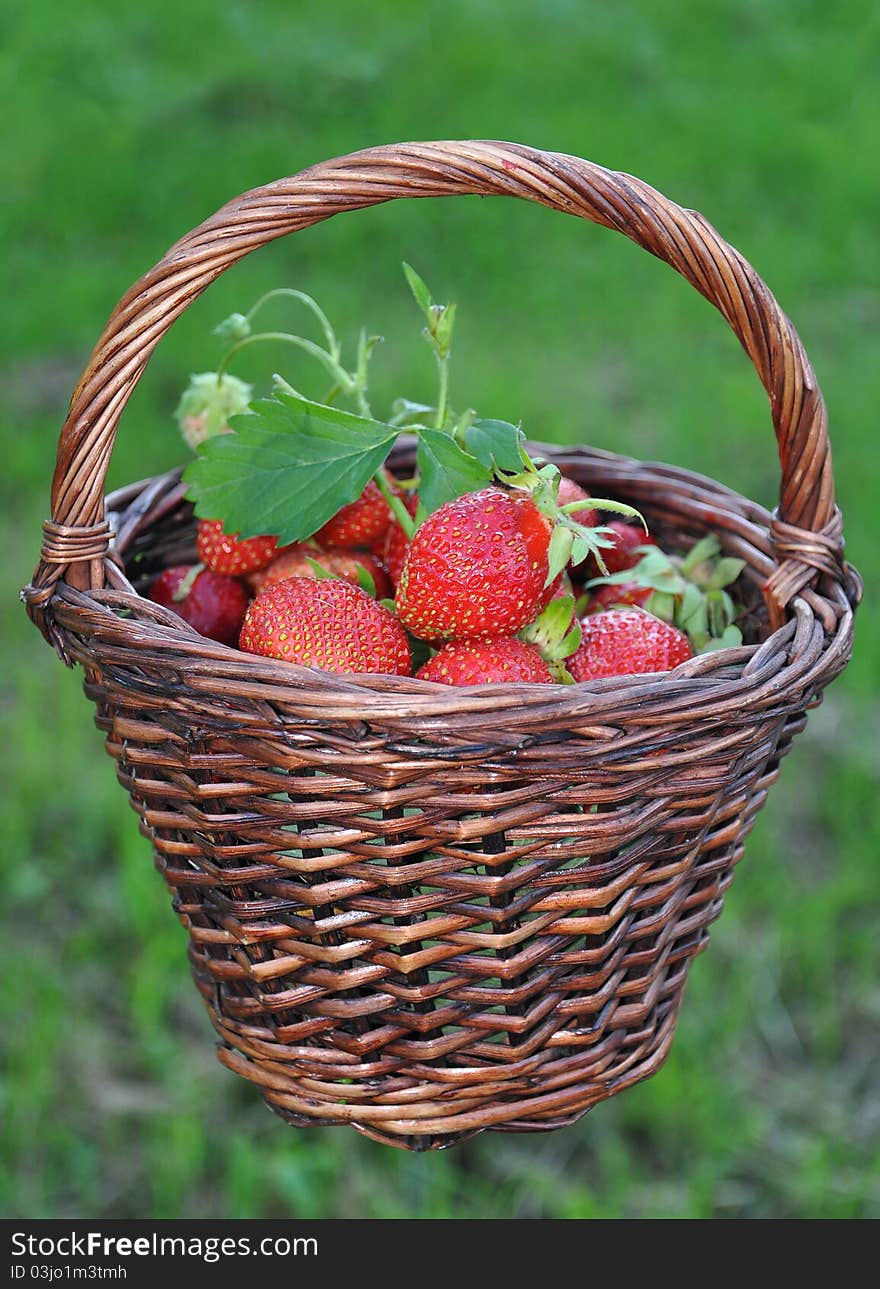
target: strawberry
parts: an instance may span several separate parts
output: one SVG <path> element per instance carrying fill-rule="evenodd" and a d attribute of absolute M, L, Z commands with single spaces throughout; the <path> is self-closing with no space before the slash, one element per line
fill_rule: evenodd
<path fill-rule="evenodd" d="M 619 584 L 601 585 L 592 590 L 586 612 L 591 615 L 605 611 L 615 606 L 636 606 L 644 608 L 654 593 L 651 587 L 642 586 L 636 582 L 624 582 Z"/>
<path fill-rule="evenodd" d="M 411 675 L 411 657 L 407 637 L 399 622 L 389 611 L 359 588 L 343 580 L 295 577 L 271 584 L 252 602 L 241 630 L 239 645 L 245 651 L 327 671 Z"/>
<path fill-rule="evenodd" d="M 379 540 L 372 546 L 372 550 L 381 560 L 387 570 L 394 588 L 398 585 L 409 546 L 410 540 L 398 521 L 394 520 Z M 409 492 L 403 499 L 407 510 L 411 516 L 415 516 L 419 502 L 418 493 Z"/>
<path fill-rule="evenodd" d="M 500 636 L 486 639 L 453 641 L 448 643 L 416 672 L 417 678 L 447 685 L 462 686 L 496 683 L 553 683 L 553 676 L 536 648 L 513 637 Z"/>
<path fill-rule="evenodd" d="M 614 574 L 635 566 L 639 562 L 642 553 L 638 548 L 657 545 L 655 539 L 646 533 L 643 527 L 618 520 L 612 520 L 607 525 L 614 535 L 614 546 L 602 549 L 602 555 L 608 574 Z M 601 575 L 601 570 L 592 555 L 588 565 L 588 577 L 597 577 Z"/>
<path fill-rule="evenodd" d="M 574 481 L 565 476 L 561 476 L 557 496 L 557 502 L 560 508 L 576 501 L 586 500 L 590 498 L 590 494 Z M 586 527 L 597 527 L 600 523 L 600 517 L 597 510 L 590 508 L 574 512 L 578 522 Z"/>
<path fill-rule="evenodd" d="M 320 545 L 350 548 L 370 547 L 386 532 L 392 521 L 392 513 L 375 480 L 371 478 L 357 500 L 344 506 L 313 536 Z M 390 473 L 386 469 L 385 476 L 391 489 L 396 495 L 400 495 L 400 491 Z"/>
<path fill-rule="evenodd" d="M 578 649 L 567 661 L 567 668 L 576 682 L 610 676 L 668 671 L 693 656 L 688 638 L 678 629 L 640 609 L 606 611 L 584 618 L 581 623 L 582 637 Z"/>
<path fill-rule="evenodd" d="M 316 544 L 307 541 L 293 543 L 279 549 L 270 563 L 246 575 L 244 580 L 254 596 L 259 594 L 266 586 L 293 576 L 311 577 L 318 576 L 309 563 L 309 559 L 320 562 L 324 553 Z"/>
<path fill-rule="evenodd" d="M 548 602 L 555 588 L 546 585 L 551 525 L 527 492 L 488 487 L 459 497 L 439 507 L 416 530 L 405 560 L 394 603 L 401 621 L 414 635 L 431 640 L 512 634 L 533 620 Z"/>
<path fill-rule="evenodd" d="M 282 549 L 267 568 L 259 570 L 249 575 L 247 581 L 252 590 L 257 593 L 272 584 L 295 576 L 313 578 L 321 576 L 309 561 L 317 563 L 329 574 L 359 586 L 359 569 L 366 573 L 373 583 L 376 598 L 381 599 L 391 594 L 391 586 L 387 572 L 375 557 L 367 553 L 341 549 L 322 550 L 312 543 L 303 542 L 293 544 Z"/>
<path fill-rule="evenodd" d="M 277 537 L 262 535 L 240 540 L 237 534 L 229 535 L 223 532 L 222 521 L 199 520 L 197 534 L 197 550 L 200 562 L 212 571 L 233 576 L 241 576 L 265 567 L 271 562 L 278 549 Z"/>
<path fill-rule="evenodd" d="M 229 645 L 235 645 L 249 602 L 247 591 L 237 579 L 197 566 L 180 565 L 164 570 L 148 587 L 146 594 L 149 599 L 172 610 L 202 635 Z"/>

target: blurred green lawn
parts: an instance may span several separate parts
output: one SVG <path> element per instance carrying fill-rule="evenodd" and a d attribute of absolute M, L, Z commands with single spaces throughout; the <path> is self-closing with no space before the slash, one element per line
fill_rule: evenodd
<path fill-rule="evenodd" d="M 877 233 L 878 9 L 866 3 L 771 0 L 581 2 L 506 0 L 374 0 L 370 3 L 117 4 L 7 1 L 0 69 L 5 115 L 0 376 L 4 393 L 2 486 L 5 769 L 1 861 L 5 911 L 0 1024 L 4 1044 L 1 1211 L 22 1216 L 863 1217 L 880 1215 L 878 907 L 878 555 L 871 539 L 878 487 L 880 244 Z M 699 208 L 765 277 L 800 331 L 826 393 L 850 554 L 867 580 L 854 660 L 796 745 L 752 837 L 709 950 L 694 966 L 671 1059 L 653 1080 L 597 1108 L 574 1128 L 537 1137 L 486 1134 L 447 1153 L 416 1157 L 375 1145 L 346 1130 L 290 1130 L 213 1058 L 213 1033 L 188 977 L 184 939 L 79 687 L 30 626 L 15 596 L 35 565 L 58 428 L 74 382 L 115 300 L 175 240 L 234 194 L 323 158 L 380 142 L 446 137 L 502 137 L 579 155 L 640 176 L 683 204 Z M 454 380 L 460 403 L 522 423 L 533 437 L 583 442 L 696 468 L 772 506 L 778 470 L 764 391 L 719 316 L 663 266 L 608 232 L 520 203 L 471 199 L 396 204 L 333 221 L 253 255 L 213 287 L 163 342 L 125 415 L 110 486 L 168 468 L 183 457 L 170 412 L 188 374 L 217 362 L 211 326 L 273 284 L 297 285 L 317 296 L 351 339 L 362 323 L 388 337 L 375 360 L 379 406 L 394 391 L 421 397 L 432 374 L 399 269 L 404 258 L 461 307 Z M 287 353 L 242 360 L 239 375 L 296 370 Z"/>

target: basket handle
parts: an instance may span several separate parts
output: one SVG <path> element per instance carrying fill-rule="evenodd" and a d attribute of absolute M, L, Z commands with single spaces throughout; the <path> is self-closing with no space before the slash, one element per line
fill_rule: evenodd
<path fill-rule="evenodd" d="M 470 194 L 520 197 L 616 230 L 673 267 L 722 313 L 745 349 L 769 395 L 782 472 L 779 507 L 770 532 L 779 564 L 764 589 L 773 628 L 783 624 L 786 604 L 821 572 L 839 577 L 842 564 L 842 521 L 835 504 L 825 404 L 810 364 L 794 328 L 754 269 L 696 212 L 683 209 L 641 181 L 577 158 L 504 142 L 462 141 L 399 144 L 374 148 L 317 164 L 295 175 L 242 194 L 170 248 L 157 265 L 129 289 L 114 310 L 75 389 L 61 433 L 51 494 L 51 520 L 45 522 L 41 561 L 24 596 L 31 614 L 45 632 L 48 606 L 59 580 L 81 590 L 103 588 L 110 533 L 103 513 L 105 476 L 119 418 L 157 343 L 187 306 L 217 277 L 253 249 L 339 213 L 401 198 Z"/>

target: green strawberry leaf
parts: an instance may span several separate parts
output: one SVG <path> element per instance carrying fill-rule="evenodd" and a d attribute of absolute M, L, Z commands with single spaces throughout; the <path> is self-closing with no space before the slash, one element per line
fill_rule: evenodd
<path fill-rule="evenodd" d="M 393 427 L 279 391 L 273 398 L 255 401 L 249 413 L 233 418 L 234 433 L 208 439 L 183 475 L 198 516 L 223 520 L 226 530 L 239 532 L 243 538 L 269 532 L 277 536 L 282 544 L 303 540 L 332 518 L 342 506 L 357 499 L 372 476 L 381 467 L 398 435 Z"/>
<path fill-rule="evenodd" d="M 739 628 L 730 624 L 719 638 L 708 638 L 697 650 L 700 654 L 726 648 L 734 648 L 742 644 L 742 634 Z"/>
<path fill-rule="evenodd" d="M 674 595 L 661 590 L 655 590 L 644 606 L 651 614 L 669 623 L 673 623 L 675 619 L 676 600 Z"/>
<path fill-rule="evenodd" d="M 724 557 L 717 562 L 708 581 L 708 588 L 713 590 L 720 589 L 732 584 L 739 576 L 745 566 L 745 560 L 731 557 Z"/>
<path fill-rule="evenodd" d="M 427 417 L 435 412 L 436 408 L 430 405 L 416 402 L 401 397 L 394 400 L 391 410 L 392 414 L 389 423 L 398 426 L 403 426 L 409 422 L 424 422 Z"/>
<path fill-rule="evenodd" d="M 434 300 L 426 284 L 423 280 L 408 263 L 403 262 L 403 268 L 409 287 L 416 302 L 425 315 L 427 322 L 431 323 L 431 310 L 434 305 Z"/>
<path fill-rule="evenodd" d="M 522 446 L 526 437 L 520 428 L 504 421 L 489 419 L 478 419 L 467 429 L 464 440 L 467 448 L 479 461 L 492 471 L 518 472 L 522 466 Z"/>
<path fill-rule="evenodd" d="M 419 478 L 419 511 L 424 510 L 425 515 L 431 514 L 442 505 L 464 494 L 487 486 L 491 481 L 491 472 L 486 466 L 461 448 L 448 434 L 439 430 L 423 427 L 419 432 L 417 467 Z"/>
<path fill-rule="evenodd" d="M 721 547 L 720 540 L 716 534 L 710 532 L 696 543 L 681 562 L 681 567 L 683 574 L 690 575 L 700 564 L 713 559 L 720 553 Z"/>

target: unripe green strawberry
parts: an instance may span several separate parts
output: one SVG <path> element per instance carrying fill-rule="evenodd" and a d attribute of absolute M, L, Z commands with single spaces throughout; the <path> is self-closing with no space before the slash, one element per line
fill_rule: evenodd
<path fill-rule="evenodd" d="M 567 661 L 567 668 L 575 681 L 585 681 L 610 676 L 669 671 L 694 655 L 687 637 L 678 629 L 640 609 L 606 611 L 584 618 L 581 623 L 582 637 L 578 649 Z"/>
<path fill-rule="evenodd" d="M 215 371 L 192 375 L 189 384 L 181 397 L 174 414 L 182 434 L 189 447 L 194 451 L 201 442 L 218 434 L 230 432 L 228 417 L 247 411 L 252 395 L 252 385 L 226 373 L 219 377 Z"/>
<path fill-rule="evenodd" d="M 243 576 L 265 567 L 271 562 L 279 549 L 276 536 L 261 535 L 241 540 L 237 534 L 224 534 L 222 521 L 199 520 L 196 543 L 199 560 L 205 567 L 230 576 Z"/>
<path fill-rule="evenodd" d="M 489 487 L 454 499 L 437 509 L 417 529 L 409 546 L 394 604 L 402 622 L 416 636 L 429 640 L 456 639 L 512 634 L 530 622 L 541 612 L 553 593 L 553 585 L 546 586 L 551 525 L 526 492 Z"/>
<path fill-rule="evenodd" d="M 416 678 L 454 686 L 463 686 L 493 683 L 553 683 L 553 676 L 536 648 L 513 637 L 496 637 L 485 639 L 474 639 L 449 642 L 416 672 Z"/>
<path fill-rule="evenodd" d="M 359 588 L 343 580 L 294 577 L 270 585 L 252 602 L 242 627 L 239 644 L 242 650 L 332 672 L 410 675 L 412 665 L 408 640 L 400 623 L 389 611 Z"/>

